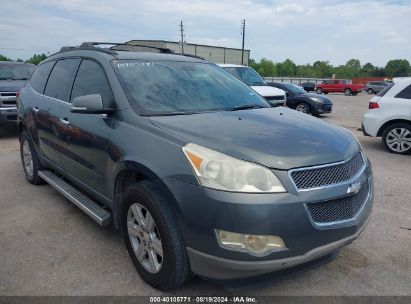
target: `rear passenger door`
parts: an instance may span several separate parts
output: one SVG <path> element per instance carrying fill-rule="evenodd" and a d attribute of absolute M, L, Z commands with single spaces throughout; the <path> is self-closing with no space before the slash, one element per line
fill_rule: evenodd
<path fill-rule="evenodd" d="M 113 124 L 113 119 L 101 114 L 89 114 L 71 113 L 71 103 L 75 97 L 93 94 L 100 94 L 105 108 L 115 108 L 114 101 L 112 92 L 104 71 L 102 67 L 96 62 L 90 59 L 83 59 L 77 72 L 73 85 L 70 100 L 70 104 L 66 104 L 60 113 L 61 119 L 67 121 L 67 125 L 62 130 L 62 138 L 64 149 L 62 155 L 62 164 L 64 169 L 73 177 L 89 190 L 90 187 L 99 194 L 107 196 L 108 192 L 105 183 L 106 170 L 109 166 L 111 149 L 109 144 L 109 140 Z"/>
<path fill-rule="evenodd" d="M 45 78 L 47 81 L 44 87 L 44 92 L 41 92 L 41 95 L 36 97 L 36 102 L 32 109 L 35 124 L 36 136 L 42 157 L 54 165 L 61 166 L 61 160 L 60 156 L 62 148 L 60 138 L 60 129 L 63 124 L 59 116 L 62 105 L 68 101 L 71 86 L 74 75 L 80 61 L 79 59 L 66 59 L 55 62 L 44 63 L 44 71 L 37 71 L 45 73 L 49 76 Z M 36 90 L 43 90 L 41 84 Z M 31 81 L 33 82 L 32 86 L 36 86 L 35 80 Z M 50 68 L 51 70 L 50 74 L 47 73 Z"/>

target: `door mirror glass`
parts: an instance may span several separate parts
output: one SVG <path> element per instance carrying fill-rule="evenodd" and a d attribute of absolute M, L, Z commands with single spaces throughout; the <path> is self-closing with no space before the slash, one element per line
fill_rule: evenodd
<path fill-rule="evenodd" d="M 104 109 L 102 98 L 100 94 L 89 94 L 91 95 L 87 95 L 79 96 L 73 99 L 72 105 L 71 112 L 75 113 L 98 114 L 106 114 L 113 111 L 113 109 Z"/>

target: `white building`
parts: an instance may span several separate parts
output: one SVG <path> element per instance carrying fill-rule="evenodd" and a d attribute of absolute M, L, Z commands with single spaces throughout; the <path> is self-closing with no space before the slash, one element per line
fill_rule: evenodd
<path fill-rule="evenodd" d="M 241 60 L 242 54 L 241 49 L 221 47 L 217 46 L 204 45 L 187 43 L 183 45 L 184 49 L 184 53 L 201 57 L 209 61 L 216 63 L 220 63 L 241 64 Z M 167 48 L 177 53 L 182 53 L 182 47 L 180 43 L 176 42 L 160 40 L 132 40 L 125 43 L 132 45 L 144 45 L 156 47 Z M 250 50 L 244 50 L 244 65 L 248 65 L 249 60 L 250 56 Z"/>

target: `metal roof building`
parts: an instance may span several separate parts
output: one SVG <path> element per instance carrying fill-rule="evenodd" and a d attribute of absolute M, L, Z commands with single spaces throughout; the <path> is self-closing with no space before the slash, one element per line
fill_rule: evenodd
<path fill-rule="evenodd" d="M 241 49 L 223 47 L 206 45 L 186 43 L 184 46 L 184 53 L 201 57 L 209 61 L 216 63 L 222 63 L 241 64 Z M 182 53 L 182 48 L 181 43 L 177 42 L 160 40 L 132 40 L 125 43 L 127 44 L 134 45 L 145 45 L 150 46 L 170 49 L 176 53 Z M 249 60 L 250 56 L 250 50 L 244 50 L 244 65 L 248 65 Z"/>

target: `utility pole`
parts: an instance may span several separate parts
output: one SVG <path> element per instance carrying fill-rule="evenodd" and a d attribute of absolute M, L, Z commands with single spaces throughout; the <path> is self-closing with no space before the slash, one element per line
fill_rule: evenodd
<path fill-rule="evenodd" d="M 181 51 L 183 55 L 184 53 L 184 36 L 185 36 L 184 34 L 183 21 L 180 22 L 180 26 L 181 42 Z"/>
<path fill-rule="evenodd" d="M 242 40 L 242 50 L 241 61 L 241 65 L 244 65 L 244 50 L 245 34 L 245 19 L 243 19 L 241 23 Z"/>

